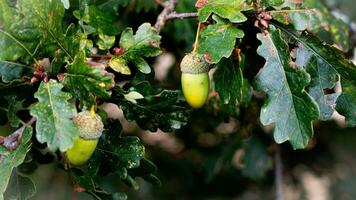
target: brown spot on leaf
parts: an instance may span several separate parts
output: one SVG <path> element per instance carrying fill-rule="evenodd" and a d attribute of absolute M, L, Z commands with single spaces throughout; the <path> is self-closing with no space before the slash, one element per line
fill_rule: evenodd
<path fill-rule="evenodd" d="M 201 9 L 204 5 L 208 3 L 208 0 L 197 0 L 195 6 L 197 9 Z"/>
<path fill-rule="evenodd" d="M 212 60 L 212 56 L 210 54 L 206 53 L 204 55 L 204 59 L 208 62 L 210 63 Z"/>

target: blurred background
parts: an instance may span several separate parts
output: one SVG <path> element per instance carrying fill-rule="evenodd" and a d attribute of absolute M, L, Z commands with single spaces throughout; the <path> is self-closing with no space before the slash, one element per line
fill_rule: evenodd
<path fill-rule="evenodd" d="M 104 188 L 117 187 L 119 191 L 126 192 L 131 200 L 141 199 L 148 200 L 155 199 L 214 200 L 243 199 L 241 200 L 275 199 L 276 195 L 273 153 L 277 147 L 281 153 L 281 159 L 283 174 L 284 193 L 287 200 L 333 200 L 356 200 L 356 128 L 346 128 L 343 120 L 336 113 L 333 121 L 315 123 L 315 136 L 307 149 L 303 150 L 293 151 L 289 144 L 271 145 L 270 127 L 262 127 L 257 120 L 258 108 L 261 102 L 257 101 L 249 107 L 236 111 L 245 118 L 225 119 L 210 110 L 199 110 L 194 113 L 190 124 L 175 133 L 151 132 L 141 130 L 135 123 L 126 121 L 121 111 L 117 106 L 108 104 L 102 106 L 101 109 L 108 111 L 110 117 L 119 119 L 123 126 L 123 135 L 138 135 L 146 147 L 146 156 L 154 162 L 159 169 L 156 174 L 161 179 L 162 187 L 155 187 L 144 181 L 139 179 L 140 186 L 138 190 L 131 189 L 118 180 L 113 180 L 110 176 L 102 182 Z M 191 50 L 195 35 L 196 23 L 194 19 L 169 21 L 162 34 L 162 43 L 165 53 L 156 59 L 151 61 L 156 72 L 155 76 L 156 84 L 171 89 L 177 89 L 179 78 L 179 62 L 184 53 Z M 32 200 L 56 200 L 71 199 L 73 190 L 71 181 L 66 173 L 57 167 L 58 163 L 39 165 L 31 176 L 37 185 L 37 193 Z M 125 10 L 119 10 L 120 21 L 128 23 L 118 25 L 123 28 L 131 25 L 135 29 L 142 23 L 146 21 L 154 23 L 160 10 L 153 0 L 132 0 L 129 7 Z M 332 10 L 334 15 L 341 18 L 356 31 L 356 5 L 355 0 L 323 0 Z M 194 12 L 194 0 L 181 0 L 177 8 L 177 12 Z M 78 199 L 92 199 L 92 197 L 83 193 L 78 193 Z M 351 43 L 354 47 L 356 39 L 356 34 L 353 34 Z M 246 137 L 250 131 L 257 137 Z M 246 127 L 245 124 L 255 124 L 255 127 Z M 254 146 L 250 151 L 248 146 Z M 136 12 L 129 12 L 130 8 Z"/>

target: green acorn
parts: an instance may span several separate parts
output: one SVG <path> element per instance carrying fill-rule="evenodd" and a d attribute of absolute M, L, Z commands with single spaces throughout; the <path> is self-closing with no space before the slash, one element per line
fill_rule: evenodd
<path fill-rule="evenodd" d="M 104 125 L 103 124 L 100 116 L 93 111 L 82 111 L 76 115 L 73 119 L 74 124 L 75 124 L 79 131 L 79 138 L 75 140 L 73 146 L 66 152 L 68 160 L 74 165 L 81 165 L 87 162 L 95 151 L 98 141 L 104 129 Z"/>
<path fill-rule="evenodd" d="M 186 55 L 181 62 L 180 67 L 182 74 L 181 79 L 182 89 L 186 100 L 191 107 L 196 108 L 201 108 L 205 103 L 208 96 L 209 90 L 209 78 L 208 71 L 209 73 L 210 64 L 206 62 L 206 61 L 203 55 L 192 52 Z"/>

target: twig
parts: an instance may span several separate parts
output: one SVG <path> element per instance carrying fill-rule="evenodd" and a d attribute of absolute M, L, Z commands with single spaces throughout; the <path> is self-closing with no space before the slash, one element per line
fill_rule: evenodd
<path fill-rule="evenodd" d="M 169 14 L 170 15 L 173 12 L 178 2 L 178 0 L 170 0 L 164 4 L 164 8 L 157 18 L 156 24 L 154 26 L 156 29 L 159 34 L 165 25 Z"/>
<path fill-rule="evenodd" d="M 22 135 L 25 128 L 32 125 L 36 120 L 36 118 L 32 117 L 28 122 L 11 134 L 4 138 L 3 145 L 4 146 L 8 149 L 11 150 L 15 150 L 18 146 L 20 142 L 19 139 Z"/>
<path fill-rule="evenodd" d="M 277 145 L 276 151 L 274 155 L 275 165 L 275 176 L 276 194 L 276 200 L 282 200 L 286 199 L 284 197 L 283 180 L 283 176 L 282 165 L 280 151 L 279 147 Z"/>
<path fill-rule="evenodd" d="M 102 55 L 98 54 L 91 54 L 90 57 L 93 58 L 105 59 L 109 59 L 113 57 L 112 56 L 111 54 Z"/>
<path fill-rule="evenodd" d="M 167 20 L 177 19 L 192 18 L 196 18 L 198 16 L 197 13 L 179 13 L 173 12 L 167 16 Z"/>

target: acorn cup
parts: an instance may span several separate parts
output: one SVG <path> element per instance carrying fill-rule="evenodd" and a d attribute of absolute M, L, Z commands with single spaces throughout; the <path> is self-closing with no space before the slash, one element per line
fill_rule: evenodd
<path fill-rule="evenodd" d="M 210 64 L 206 62 L 206 61 L 203 55 L 192 52 L 186 55 L 181 62 L 180 67 L 182 73 L 181 80 L 182 88 L 184 96 L 189 105 L 194 108 L 201 108 L 205 103 L 208 96 L 209 90 L 209 78 L 208 71 L 209 73 Z"/>
<path fill-rule="evenodd" d="M 72 165 L 82 165 L 86 163 L 90 158 L 94 152 L 96 148 L 99 139 L 104 129 L 104 125 L 103 124 L 100 116 L 93 111 L 82 111 L 76 115 L 73 119 L 74 124 L 75 124 L 79 131 L 79 137 L 75 140 L 73 145 L 66 153 L 68 159 Z"/>

